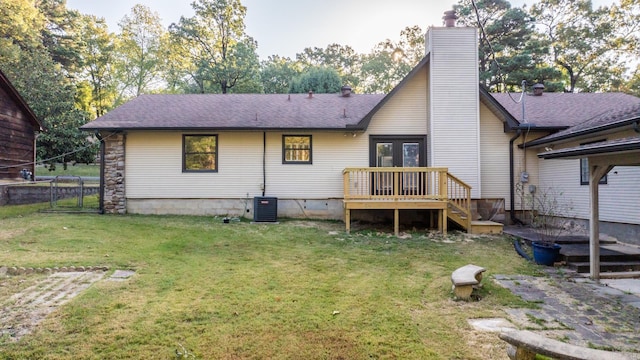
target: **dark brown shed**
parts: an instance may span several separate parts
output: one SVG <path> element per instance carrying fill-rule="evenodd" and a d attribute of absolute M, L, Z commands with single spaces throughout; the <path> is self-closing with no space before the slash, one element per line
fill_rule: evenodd
<path fill-rule="evenodd" d="M 22 169 L 35 173 L 35 146 L 36 132 L 41 131 L 42 128 L 40 123 L 33 112 L 22 97 L 11 83 L 4 73 L 0 69 L 0 180 L 14 179 L 20 178 Z"/>

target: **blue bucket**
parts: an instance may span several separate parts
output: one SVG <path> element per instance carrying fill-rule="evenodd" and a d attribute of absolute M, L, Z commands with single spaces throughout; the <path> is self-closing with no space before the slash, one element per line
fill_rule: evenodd
<path fill-rule="evenodd" d="M 557 261 L 561 247 L 561 246 L 556 244 L 550 245 L 542 244 L 535 242 L 532 243 L 534 261 L 538 264 L 542 265 L 551 266 Z"/>

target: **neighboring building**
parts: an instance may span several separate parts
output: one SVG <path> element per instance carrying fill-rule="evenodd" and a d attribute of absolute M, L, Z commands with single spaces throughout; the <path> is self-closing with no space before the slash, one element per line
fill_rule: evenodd
<path fill-rule="evenodd" d="M 474 230 L 472 220 L 516 221 L 526 207 L 522 200 L 533 190 L 561 180 L 573 189 L 583 186 L 571 179 L 580 174 L 579 167 L 563 166 L 563 176 L 554 172 L 551 162 L 537 158 L 544 147 L 540 139 L 602 115 L 640 104 L 640 99 L 622 94 L 561 94 L 545 93 L 540 96 L 524 96 L 524 104 L 514 102 L 520 95 L 490 94 L 478 86 L 477 33 L 472 27 L 429 28 L 426 37 L 426 57 L 387 95 L 351 94 L 348 88 L 342 94 L 240 95 L 143 95 L 84 126 L 85 130 L 98 130 L 104 140 L 105 191 L 104 209 L 110 213 L 187 214 L 253 216 L 255 198 L 274 197 L 278 199 L 277 211 L 279 216 L 346 220 L 347 227 L 354 218 L 393 217 L 396 231 L 400 222 L 420 221 L 447 231 L 447 219 L 470 231 Z M 609 185 L 613 193 L 634 191 L 629 185 L 640 181 L 640 170 L 615 168 L 625 181 Z M 606 220 L 640 228 L 640 216 L 620 217 L 612 212 Z M 580 205 L 589 195 L 580 193 L 573 201 Z M 632 198 L 635 193 L 619 197 Z"/>
<path fill-rule="evenodd" d="M 0 180 L 10 180 L 19 179 L 35 173 L 35 145 L 36 133 L 42 130 L 41 125 L 33 112 L 2 71 L 0 71 Z"/>

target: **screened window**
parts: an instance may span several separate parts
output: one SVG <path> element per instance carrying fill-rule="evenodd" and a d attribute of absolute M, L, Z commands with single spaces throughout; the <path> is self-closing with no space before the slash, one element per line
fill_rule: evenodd
<path fill-rule="evenodd" d="M 587 158 L 584 158 L 580 159 L 580 179 L 581 185 L 589 185 L 590 178 L 589 175 L 589 171 L 588 160 Z M 600 179 L 599 184 L 607 184 L 607 175 L 605 175 Z"/>
<path fill-rule="evenodd" d="M 581 185 L 589 185 L 590 180 L 590 176 L 588 162 L 588 158 L 580 158 L 580 181 Z M 579 144 L 582 145 L 587 145 L 607 141 L 605 140 L 600 140 Z M 607 174 L 600 179 L 599 184 L 607 184 Z"/>
<path fill-rule="evenodd" d="M 283 164 L 312 164 L 312 139 L 310 135 L 283 135 Z"/>
<path fill-rule="evenodd" d="M 218 170 L 217 165 L 217 135 L 183 135 L 183 172 L 214 172 Z"/>

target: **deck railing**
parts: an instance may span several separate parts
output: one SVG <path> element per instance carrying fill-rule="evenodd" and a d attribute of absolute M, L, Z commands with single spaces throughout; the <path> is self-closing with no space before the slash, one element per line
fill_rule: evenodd
<path fill-rule="evenodd" d="M 447 199 L 447 168 L 409 167 L 405 168 L 391 167 L 369 167 L 367 168 L 348 168 L 343 171 L 344 179 L 344 200 L 378 200 L 382 201 L 397 200 L 439 200 L 443 201 Z"/>
<path fill-rule="evenodd" d="M 447 173 L 448 202 L 450 207 L 449 216 L 455 221 L 459 223 L 467 229 L 471 228 L 471 187 L 451 174 Z"/>
<path fill-rule="evenodd" d="M 447 201 L 453 214 L 458 222 L 462 220 L 470 225 L 471 187 L 449 173 L 447 168 L 415 167 L 400 168 L 396 167 L 368 167 L 364 168 L 348 168 L 343 171 L 344 191 L 344 201 Z"/>

